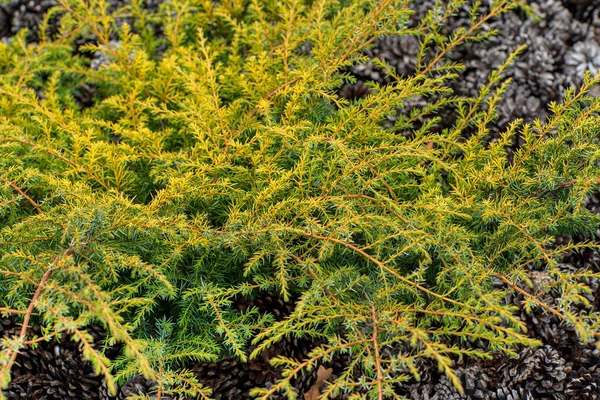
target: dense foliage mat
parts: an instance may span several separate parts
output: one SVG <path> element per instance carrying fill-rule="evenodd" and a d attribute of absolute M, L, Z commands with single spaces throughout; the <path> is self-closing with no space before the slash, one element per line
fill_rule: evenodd
<path fill-rule="evenodd" d="M 589 247 L 600 218 L 585 208 L 586 197 L 599 189 L 598 101 L 587 94 L 598 79 L 587 75 L 579 89 L 568 89 L 561 103 L 551 104 L 549 119 L 526 124 L 514 120 L 491 144 L 486 138 L 496 117 L 495 106 L 509 83 L 502 77 L 519 49 L 494 72 L 476 96 L 457 95 L 451 87 L 463 66 L 448 57 L 462 42 L 487 40 L 495 31 L 480 29 L 491 19 L 518 5 L 508 0 L 493 1 L 483 12 L 471 6 L 469 23 L 446 34 L 442 28 L 464 5 L 460 0 L 437 5 L 415 25 L 405 1 L 172 1 L 150 10 L 135 2 L 110 11 L 104 1 L 63 1 L 45 15 L 35 46 L 28 46 L 26 31 L 0 46 L 0 302 L 0 313 L 23 319 L 19 334 L 1 341 L 0 384 L 6 386 L 20 347 L 42 340 L 27 334 L 32 318 L 42 325 L 39 338 L 71 336 L 114 392 L 116 382 L 140 374 L 157 382 L 154 395 L 209 398 L 210 393 L 185 366 L 189 360 L 216 360 L 225 354 L 246 361 L 287 337 L 309 337 L 319 344 L 301 360 L 275 356 L 270 362 L 285 369 L 277 383 L 253 392 L 264 400 L 279 392 L 296 399 L 291 380 L 342 354 L 350 356 L 345 370 L 307 396 L 329 398 L 351 392 L 351 398 L 393 398 L 398 384 L 419 373 L 418 363 L 431 358 L 459 390 L 463 387 L 452 367 L 457 356 L 489 358 L 491 352 L 517 353 L 519 347 L 540 344 L 528 336 L 507 295 L 520 295 L 528 310 L 542 308 L 571 326 L 585 344 L 600 334 L 598 316 L 585 296 L 596 271 L 566 271 L 558 266 L 564 253 Z M 415 38 L 419 44 L 413 72 L 403 75 L 383 62 L 378 67 L 390 78 L 386 85 L 370 84 L 370 96 L 352 101 L 338 97 L 337 88 L 353 78 L 344 71 L 365 58 L 363 51 L 379 36 L 392 34 Z M 296 300 L 293 312 L 278 320 L 252 306 L 240 309 L 233 305 L 237 298 L 268 290 Z M 531 283 L 526 266 L 543 266 L 550 273 L 542 285 Z M 394 119 L 393 126 L 382 127 L 387 118 L 416 98 L 430 99 Z M 100 346 L 85 327 L 101 324 L 107 333 Z M 438 112 L 453 110 L 452 125 L 440 130 Z M 82 105 L 77 93 L 94 86 L 94 100 Z M 583 241 L 556 244 L 556 237 L 581 235 Z M 509 156 L 506 149 L 517 134 L 523 143 Z M 548 305 L 543 294 L 558 290 L 559 300 Z M 106 356 L 117 344 L 122 352 L 115 360 Z M 486 342 L 486 350 L 469 345 L 476 340 Z M 105 55 L 91 63 L 90 53 Z"/>

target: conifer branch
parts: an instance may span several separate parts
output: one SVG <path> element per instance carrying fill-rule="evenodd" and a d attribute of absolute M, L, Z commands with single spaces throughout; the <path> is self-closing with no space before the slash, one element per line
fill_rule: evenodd
<path fill-rule="evenodd" d="M 71 327 L 67 329 L 72 335 L 81 345 L 83 349 L 83 354 L 87 359 L 91 361 L 97 372 L 101 372 L 105 379 L 107 386 L 111 394 L 116 394 L 116 385 L 109 368 L 107 366 L 109 363 L 108 359 L 99 353 L 90 343 L 86 334 L 78 328 Z M 61 311 L 45 303 L 45 308 L 49 311 L 60 321 L 67 326 L 71 325 L 69 320 L 63 316 Z"/>
<path fill-rule="evenodd" d="M 109 186 L 100 178 L 85 168 L 73 161 L 63 156 L 57 152 L 39 145 L 33 142 L 27 140 L 16 138 L 4 137 L 6 138 L 0 138 L 0 143 L 17 142 L 31 147 L 42 151 L 50 155 L 59 159 L 73 167 L 83 172 L 89 176 L 102 186 L 107 190 L 109 190 Z"/>
<path fill-rule="evenodd" d="M 27 313 L 26 311 L 18 310 L 4 307 L 0 307 L 0 314 L 5 314 L 24 315 Z"/>
<path fill-rule="evenodd" d="M 308 233 L 301 231 L 294 231 L 309 237 L 338 244 L 348 248 L 359 254 L 377 266 L 382 270 L 392 275 L 401 281 L 429 295 L 454 304 L 470 308 L 468 305 L 439 294 L 428 289 L 402 276 L 397 272 L 391 269 L 384 264 L 361 249 L 347 242 L 331 237 L 326 237 Z"/>
<path fill-rule="evenodd" d="M 522 289 L 513 283 L 507 278 L 503 275 L 499 273 L 495 273 L 494 275 L 503 282 L 510 287 L 515 291 L 530 299 L 534 300 L 538 305 L 550 313 L 556 316 L 560 319 L 568 322 L 567 318 L 561 313 L 557 310 L 549 306 L 538 298 L 538 297 L 533 295 Z"/>
<path fill-rule="evenodd" d="M 372 316 L 373 324 L 373 332 L 372 337 L 374 352 L 376 375 L 377 388 L 378 396 L 378 400 L 383 400 L 383 380 L 381 362 L 381 358 L 379 350 L 378 336 L 379 332 L 378 333 L 377 315 L 375 305 L 371 305 Z"/>
<path fill-rule="evenodd" d="M 421 71 L 417 70 L 417 75 L 421 76 L 425 76 L 434 69 L 435 65 L 439 62 L 453 49 L 467 40 L 471 36 L 481 28 L 481 26 L 494 17 L 507 10 L 509 6 L 514 6 L 514 3 L 508 0 L 503 0 L 496 5 L 487 13 L 468 29 L 457 38 L 450 42 L 450 44 L 444 47 L 427 66 Z"/>
<path fill-rule="evenodd" d="M 43 213 L 39 205 L 21 189 L 13 182 L 3 177 L 0 177 L 0 181 L 1 180 L 12 188 L 30 203 L 39 214 Z"/>
<path fill-rule="evenodd" d="M 43 291 L 47 282 L 50 278 L 55 268 L 56 268 L 63 257 L 67 257 L 73 254 L 75 250 L 72 246 L 60 255 L 56 256 L 40 280 L 34 293 L 24 314 L 24 319 L 18 337 L 19 343 L 23 342 L 27 334 L 29 323 L 39 297 Z M 14 350 L 9 350 L 8 352 L 9 356 L 6 364 L 2 365 L 0 369 L 0 375 L 2 375 L 4 370 L 10 371 L 18 356 L 18 352 Z"/>

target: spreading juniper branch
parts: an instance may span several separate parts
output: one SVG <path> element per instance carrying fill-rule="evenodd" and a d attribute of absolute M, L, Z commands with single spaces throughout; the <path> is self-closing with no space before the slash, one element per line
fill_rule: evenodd
<path fill-rule="evenodd" d="M 75 249 L 72 247 L 64 251 L 63 254 L 56 257 L 47 269 L 37 285 L 35 292 L 32 296 L 26 311 L 24 313 L 24 317 L 19 335 L 16 339 L 18 343 L 22 343 L 26 338 L 30 320 L 33 312 L 36 306 L 36 303 L 53 271 L 56 268 L 60 268 L 60 263 L 63 258 L 70 256 L 74 253 Z M 18 344 L 16 348 L 10 349 L 3 355 L 3 361 L 0 367 L 0 375 L 5 386 L 4 381 L 9 380 L 10 372 L 16 360 L 18 353 Z"/>

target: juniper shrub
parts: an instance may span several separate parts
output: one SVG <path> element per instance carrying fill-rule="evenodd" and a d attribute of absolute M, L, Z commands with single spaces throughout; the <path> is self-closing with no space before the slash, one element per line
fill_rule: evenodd
<path fill-rule="evenodd" d="M 507 59 L 475 97 L 457 96 L 449 85 L 464 67 L 447 56 L 465 42 L 487 40 L 495 31 L 484 29 L 489 19 L 519 5 L 515 1 L 493 0 L 484 13 L 460 0 L 439 3 L 416 26 L 409 24 L 411 11 L 403 0 L 223 0 L 174 0 L 150 9 L 137 0 L 111 11 L 102 0 L 60 0 L 38 29 L 39 43 L 27 46 L 25 30 L 0 47 L 0 313 L 22 319 L 20 334 L 0 342 L 0 385 L 7 386 L 18 349 L 37 339 L 27 334 L 30 323 L 42 324 L 43 339 L 71 335 L 113 392 L 117 383 L 139 374 L 156 381 L 156 396 L 210 398 L 210 394 L 185 367 L 188 360 L 214 360 L 225 354 L 245 361 L 287 336 L 318 338 L 320 343 L 303 361 L 276 356 L 270 361 L 285 368 L 277 384 L 253 390 L 263 400 L 278 392 L 297 398 L 290 381 L 305 371 L 315 369 L 338 354 L 350 354 L 348 370 L 320 388 L 322 399 L 352 392 L 352 398 L 391 398 L 395 384 L 418 372 L 414 364 L 421 358 L 432 358 L 458 388 L 452 360 L 459 356 L 486 357 L 497 350 L 516 355 L 519 347 L 537 345 L 504 297 L 517 290 L 530 309 L 542 307 L 571 325 L 584 343 L 599 335 L 598 314 L 586 308 L 586 286 L 580 282 L 593 272 L 566 273 L 556 267 L 564 252 L 595 245 L 585 242 L 550 246 L 558 236 L 580 234 L 592 238 L 600 220 L 583 206 L 587 195 L 599 189 L 598 101 L 586 93 L 599 80 L 588 75 L 581 88 L 569 90 L 562 103 L 549 105 L 553 116 L 527 125 L 515 120 L 493 144 L 483 140 L 496 116 L 495 106 L 508 84 L 503 75 L 518 52 Z M 369 95 L 352 101 L 338 97 L 338 88 L 354 79 L 344 71 L 364 58 L 364 51 L 381 35 L 411 36 L 420 43 L 413 74 L 401 75 L 382 61 L 378 66 L 389 85 L 368 84 Z M 279 321 L 252 306 L 242 311 L 232 306 L 233 299 L 267 290 L 297 300 L 291 313 Z M 548 306 L 528 283 L 526 267 L 545 265 L 553 281 L 541 290 L 561 290 L 559 306 Z M 107 331 L 106 345 L 122 344 L 121 357 L 111 360 L 85 329 L 94 323 Z M 445 21 L 467 6 L 472 24 L 442 35 Z M 449 344 L 448 338 L 487 342 L 487 350 Z M 83 106 L 76 98 L 82 87 L 94 87 L 93 98 Z M 524 143 L 509 159 L 505 149 L 518 133 Z M 453 111 L 450 127 L 440 129 L 440 110 Z M 407 110 L 388 128 L 381 126 L 398 108 Z M 46 29 L 51 18 L 61 18 L 58 33 Z"/>

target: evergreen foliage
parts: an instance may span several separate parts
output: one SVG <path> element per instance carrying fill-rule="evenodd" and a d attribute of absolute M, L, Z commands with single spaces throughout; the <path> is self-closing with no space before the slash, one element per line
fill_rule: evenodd
<path fill-rule="evenodd" d="M 449 38 L 440 33 L 441 27 L 465 1 L 442 2 L 414 27 L 406 0 L 222 0 L 172 0 L 151 14 L 137 1 L 109 13 L 103 0 L 58 0 L 61 4 L 47 18 L 61 14 L 61 33 L 53 38 L 42 25 L 39 45 L 26 46 L 24 31 L 0 49 L 0 313 L 21 318 L 24 324 L 20 337 L 4 339 L 0 345 L 0 386 L 6 387 L 19 347 L 44 339 L 28 337 L 26 326 L 33 320 L 43 325 L 46 338 L 67 334 L 80 342 L 85 355 L 114 391 L 116 382 L 140 373 L 157 381 L 159 395 L 209 399 L 210 394 L 185 367 L 186 359 L 211 360 L 228 353 L 244 361 L 288 335 L 321 338 L 325 344 L 314 349 L 304 361 L 276 357 L 271 362 L 285 366 L 284 378 L 270 388 L 257 388 L 253 394 L 265 400 L 278 391 L 296 399 L 290 380 L 340 353 L 350 353 L 352 362 L 343 375 L 321 387 L 324 400 L 348 392 L 354 400 L 394 398 L 394 385 L 417 373 L 415 360 L 431 357 L 458 387 L 451 363 L 458 356 L 490 357 L 489 353 L 470 347 L 466 341 L 481 339 L 493 350 L 514 354 L 519 345 L 537 345 L 503 300 L 509 290 L 524 293 L 529 308 L 543 307 L 571 324 L 585 343 L 600 334 L 598 315 L 587 310 L 583 280 L 592 273 L 568 274 L 556 268 L 562 254 L 591 243 L 551 246 L 556 237 L 579 234 L 592 238 L 600 219 L 584 208 L 585 196 L 599 189 L 598 101 L 587 93 L 599 78 L 589 76 L 580 90 L 569 90 L 562 104 L 551 104 L 552 118 L 529 125 L 515 121 L 496 143 L 484 143 L 488 124 L 495 119 L 494 107 L 508 83 L 501 78 L 512 58 L 491 76 L 476 98 L 456 97 L 447 85 L 463 67 L 447 60 L 446 55 L 465 41 L 486 39 L 495 32 L 482 29 L 489 18 L 519 5 L 514 1 L 494 0 L 485 14 L 472 4 L 472 26 L 456 29 Z M 416 36 L 421 43 L 416 74 L 403 77 L 381 63 L 394 82 L 357 101 L 341 100 L 334 91 L 351 78 L 344 69 L 364 58 L 363 52 L 377 36 L 395 34 Z M 252 308 L 242 313 L 232 307 L 233 297 L 251 295 L 261 290 L 274 290 L 285 298 L 298 297 L 295 311 L 281 322 Z M 562 295 L 559 309 L 552 308 L 516 284 L 527 281 L 526 266 L 546 265 Z M 110 361 L 84 328 L 92 324 L 101 324 L 108 332 L 107 345 L 122 344 L 121 358 Z M 389 129 L 381 128 L 385 118 L 418 96 L 430 99 L 428 106 L 411 108 Z M 97 88 L 93 107 L 82 109 L 73 96 L 84 82 Z M 450 128 L 439 129 L 439 111 L 450 106 L 457 116 Z M 89 52 L 105 52 L 108 62 L 99 69 L 90 68 Z M 517 134 L 526 142 L 510 159 L 504 149 Z M 97 41 L 72 51 L 78 38 L 92 35 Z M 257 347 L 249 354 L 249 341 Z"/>

